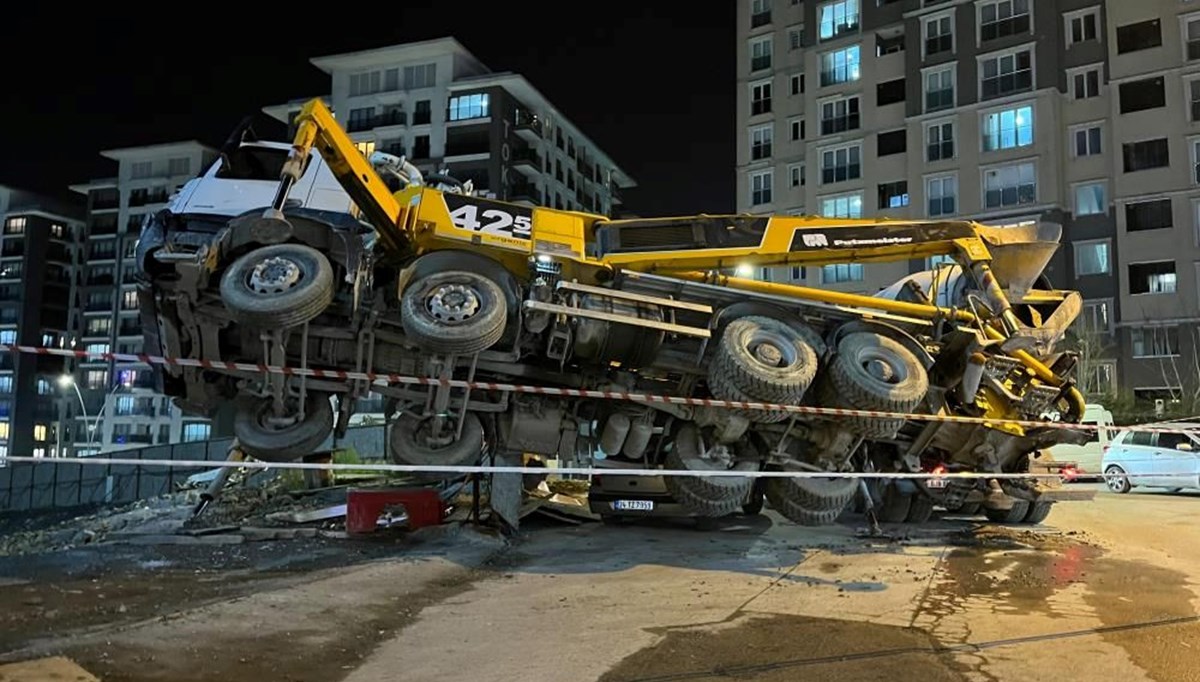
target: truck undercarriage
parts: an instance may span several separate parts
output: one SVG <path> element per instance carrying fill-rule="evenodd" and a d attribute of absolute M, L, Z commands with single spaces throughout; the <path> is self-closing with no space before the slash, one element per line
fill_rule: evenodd
<path fill-rule="evenodd" d="M 1079 310 L 1078 294 L 1052 290 L 1037 280 L 1056 243 L 1033 227 L 1001 231 L 961 222 L 850 221 L 748 216 L 713 216 L 625 221 L 513 205 L 414 184 L 392 193 L 316 103 L 308 106 L 288 164 L 320 151 L 366 218 L 286 206 L 300 164 L 285 167 L 276 202 L 206 232 L 166 210 L 149 224 L 138 247 L 148 345 L 166 356 L 476 382 L 470 389 L 166 366 L 163 389 L 189 411 L 210 414 L 221 402 L 238 402 L 235 432 L 246 451 L 264 460 L 289 460 L 302 456 L 348 425 L 359 401 L 376 391 L 395 420 L 389 431 L 390 456 L 400 464 L 473 465 L 496 452 L 534 454 L 583 466 L 735 471 L 1025 472 L 1037 450 L 1079 436 L 1070 431 L 870 416 L 524 394 L 486 387 L 501 383 L 924 415 L 960 415 L 1002 420 L 1037 420 L 1051 408 L 1077 421 L 1083 401 L 1069 379 L 1075 359 L 1052 348 Z M 771 266 L 908 259 L 932 253 L 952 254 L 959 263 L 877 298 L 742 279 L 724 274 L 740 263 Z M 831 523 L 860 489 L 857 478 L 767 478 L 764 492 L 774 508 L 797 523 Z M 696 516 L 721 516 L 740 510 L 755 483 L 749 476 L 670 476 L 664 481 L 673 498 Z M 950 506 L 977 502 L 999 509 L 1040 498 L 1036 481 L 966 479 L 928 493 Z M 943 302 L 950 281 L 958 290 Z"/>

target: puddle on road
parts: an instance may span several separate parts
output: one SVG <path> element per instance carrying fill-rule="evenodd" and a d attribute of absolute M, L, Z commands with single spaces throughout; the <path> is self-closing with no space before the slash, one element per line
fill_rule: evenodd
<path fill-rule="evenodd" d="M 798 616 L 750 616 L 719 626 L 672 629 L 656 644 L 632 654 L 600 678 L 600 682 L 678 682 L 731 679 L 776 682 L 803 680 L 830 680 L 896 682 L 958 682 L 966 679 L 950 657 L 936 654 L 941 645 L 921 629 Z"/>
<path fill-rule="evenodd" d="M 932 584 L 921 611 L 940 620 L 955 613 L 970 620 L 998 615 L 1035 614 L 1051 618 L 1084 615 L 1099 619 L 1102 640 L 1123 649 L 1134 664 L 1143 669 L 1153 679 L 1163 682 L 1195 678 L 1194 651 L 1200 653 L 1200 631 L 1186 574 L 1155 565 L 1109 557 L 1101 548 L 1071 538 L 998 528 L 978 530 L 974 543 L 963 537 L 947 555 L 942 565 L 943 578 Z M 1066 594 L 1070 585 L 1084 584 L 1081 604 L 1078 589 Z M 988 642 L 971 642 L 986 647 Z"/>

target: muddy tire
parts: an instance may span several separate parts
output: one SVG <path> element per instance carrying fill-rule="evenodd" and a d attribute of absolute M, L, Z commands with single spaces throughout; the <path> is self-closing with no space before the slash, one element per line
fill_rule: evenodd
<path fill-rule="evenodd" d="M 277 426 L 270 422 L 273 415 L 271 399 L 257 398 L 247 402 L 236 414 L 234 420 L 234 434 L 242 450 L 256 459 L 269 462 L 289 462 L 313 453 L 332 432 L 334 424 L 333 412 L 328 394 L 312 391 L 308 391 L 304 419 L 291 425 Z M 291 404 L 292 409 L 298 408 L 298 404 Z"/>
<path fill-rule="evenodd" d="M 506 327 L 507 313 L 504 292 L 496 282 L 480 274 L 466 271 L 443 271 L 423 277 L 407 286 L 401 298 L 401 320 L 406 336 L 419 347 L 429 352 L 470 355 L 491 347 L 503 336 Z"/>
<path fill-rule="evenodd" d="M 904 413 L 909 413 L 919 405 L 925 397 L 929 387 L 927 374 L 919 359 L 901 343 L 884 335 L 866 332 L 854 332 L 843 337 L 838 344 L 836 355 L 828 366 L 828 372 L 821 389 L 822 403 L 852 409 Z M 866 438 L 891 438 L 904 425 L 905 419 L 883 419 L 864 417 L 841 417 L 838 422 Z"/>
<path fill-rule="evenodd" d="M 1023 522 L 1029 512 L 1030 502 L 1025 500 L 1014 500 L 1013 506 L 1009 510 L 995 509 L 985 509 L 985 514 L 989 521 L 994 523 L 1009 524 L 1018 524 Z"/>
<path fill-rule="evenodd" d="M 713 396 L 720 400 L 740 402 L 774 402 L 753 397 L 749 395 L 737 387 L 726 369 L 714 365 L 710 370 L 707 378 L 709 389 Z M 740 408 L 719 408 L 726 409 L 732 414 L 743 417 L 753 423 L 776 423 L 787 420 L 790 416 L 787 411 Z"/>
<path fill-rule="evenodd" d="M 299 244 L 277 244 L 256 249 L 235 260 L 221 278 L 219 289 L 225 308 L 238 323 L 260 329 L 285 329 L 301 325 L 317 317 L 330 305 L 334 295 L 333 270 L 327 258 L 314 248 Z"/>
<path fill-rule="evenodd" d="M 956 514 L 964 516 L 975 516 L 979 514 L 982 508 L 982 504 L 978 502 L 971 502 L 969 503 L 965 503 L 957 509 L 952 511 Z"/>
<path fill-rule="evenodd" d="M 756 400 L 774 403 L 795 404 L 800 402 L 816 375 L 818 366 L 818 357 L 810 338 L 816 337 L 815 332 L 775 319 L 759 316 L 750 316 L 732 320 L 725 328 L 715 353 L 713 369 L 728 379 L 732 386 Z"/>
<path fill-rule="evenodd" d="M 876 507 L 876 516 L 879 522 L 896 524 L 908 521 L 912 507 L 914 496 L 903 494 L 896 486 L 885 483 L 879 495 L 879 500 Z"/>
<path fill-rule="evenodd" d="M 703 517 L 717 517 L 728 516 L 739 512 L 750 494 L 754 479 L 739 476 L 692 477 L 682 476 L 665 476 L 664 483 L 671 496 L 693 515 Z M 687 424 L 680 428 L 664 459 L 664 467 L 669 470 L 686 470 L 693 471 L 716 470 L 722 465 L 699 458 L 699 431 L 693 424 Z M 758 464 L 749 460 L 734 463 L 733 470 L 746 471 L 758 471 Z"/>
<path fill-rule="evenodd" d="M 765 488 L 765 494 L 770 506 L 790 521 L 805 526 L 823 526 L 833 524 L 848 506 L 858 489 L 858 479 L 788 478 L 768 478 Z"/>
<path fill-rule="evenodd" d="M 1052 510 L 1054 503 L 1046 501 L 1038 501 L 1030 504 L 1029 509 L 1022 523 L 1034 525 L 1044 522 Z"/>
<path fill-rule="evenodd" d="M 906 520 L 907 523 L 916 524 L 921 524 L 928 523 L 933 516 L 934 508 L 934 501 L 930 498 L 919 494 L 911 495 L 909 511 Z"/>
<path fill-rule="evenodd" d="M 390 457 L 397 465 L 427 465 L 472 466 L 479 463 L 484 447 L 484 433 L 481 421 L 475 413 L 468 412 L 464 419 L 461 435 L 455 441 L 442 445 L 431 445 L 424 430 L 429 422 L 411 413 L 402 413 L 393 424 L 389 435 Z M 464 475 L 451 472 L 419 472 L 413 475 L 420 480 L 432 481 L 453 479 Z"/>

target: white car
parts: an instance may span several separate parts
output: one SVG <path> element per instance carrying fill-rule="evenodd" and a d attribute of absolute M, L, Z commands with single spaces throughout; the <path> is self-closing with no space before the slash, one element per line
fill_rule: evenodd
<path fill-rule="evenodd" d="M 1164 488 L 1175 493 L 1185 488 L 1200 488 L 1200 424 L 1176 422 L 1162 425 L 1180 429 L 1180 432 L 1156 432 L 1123 430 L 1114 438 L 1104 454 L 1102 465 L 1107 486 L 1112 492 L 1125 493 L 1138 486 Z"/>

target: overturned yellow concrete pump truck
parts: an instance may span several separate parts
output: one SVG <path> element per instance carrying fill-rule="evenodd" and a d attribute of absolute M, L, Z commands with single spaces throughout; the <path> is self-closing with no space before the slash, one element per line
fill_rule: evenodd
<path fill-rule="evenodd" d="M 172 207 L 147 220 L 138 249 L 148 350 L 167 356 L 440 378 L 904 413 L 1040 421 L 1050 412 L 1077 423 L 1084 401 L 1071 378 L 1077 358 L 1054 349 L 1081 308 L 1078 293 L 1052 289 L 1041 273 L 1058 246 L 1054 225 L 991 228 L 965 221 L 843 220 L 794 216 L 712 215 L 627 220 L 488 200 L 445 178 L 433 182 L 400 158 L 360 153 L 319 99 L 303 108 L 292 144 L 237 142 L 203 178 L 268 182 L 275 200 L 231 219 Z M 912 497 L 912 509 L 973 507 L 1000 521 L 1037 522 L 1060 496 L 1032 478 L 954 478 L 954 472 L 1027 472 L 1040 448 L 1087 437 L 1070 429 L 899 418 L 836 417 L 771 409 L 727 408 L 395 384 L 171 366 L 163 368 L 163 389 L 188 411 L 210 414 L 221 404 L 236 401 L 235 432 L 247 452 L 265 461 L 298 459 L 345 426 L 371 390 L 385 396 L 390 456 L 400 464 L 469 465 L 504 454 L 538 454 L 567 464 L 699 471 L 948 472 L 936 487 L 919 479 L 882 495 Z M 729 276 L 739 268 L 903 261 L 948 255 L 956 264 L 912 276 L 873 297 Z M 859 491 L 858 478 L 761 478 L 770 506 L 798 524 L 830 524 Z M 749 476 L 672 477 L 665 480 L 672 496 L 695 516 L 722 516 L 741 509 L 754 482 Z M 353 202 L 353 215 L 308 206 L 321 181 L 304 180 L 318 163 Z"/>

